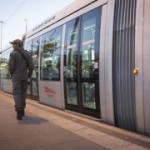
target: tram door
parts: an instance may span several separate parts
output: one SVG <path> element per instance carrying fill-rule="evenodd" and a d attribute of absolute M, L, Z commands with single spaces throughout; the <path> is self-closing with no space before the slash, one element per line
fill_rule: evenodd
<path fill-rule="evenodd" d="M 66 24 L 65 44 L 64 55 L 64 81 L 65 103 L 66 109 L 69 109 L 74 110 L 79 112 L 97 117 L 100 117 L 99 90 L 99 42 L 100 24 L 101 8 L 97 8 L 71 21 Z"/>

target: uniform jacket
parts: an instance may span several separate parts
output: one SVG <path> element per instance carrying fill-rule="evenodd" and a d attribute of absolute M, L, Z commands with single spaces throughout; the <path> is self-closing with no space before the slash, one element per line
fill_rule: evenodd
<path fill-rule="evenodd" d="M 15 81 L 26 80 L 30 77 L 31 77 L 33 69 L 32 57 L 31 56 L 26 50 L 22 49 L 18 50 L 14 50 L 10 53 L 9 64 L 8 62 L 9 67 L 9 71 L 11 75 L 12 79 L 12 81 Z M 24 57 L 22 55 L 23 53 Z M 26 57 L 26 61 L 25 59 Z M 28 65 L 27 63 L 28 61 Z"/>

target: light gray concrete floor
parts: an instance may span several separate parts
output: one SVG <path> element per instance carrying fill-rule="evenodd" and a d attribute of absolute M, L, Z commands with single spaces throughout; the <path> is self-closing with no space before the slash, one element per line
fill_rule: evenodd
<path fill-rule="evenodd" d="M 105 124 L 99 121 L 92 118 L 88 118 L 84 116 L 80 116 L 69 111 L 64 111 L 49 107 L 32 100 L 27 100 L 26 116 L 20 122 L 16 118 L 16 114 L 14 108 L 14 102 L 12 96 L 6 93 L 0 92 L 0 150 L 105 150 L 109 149 L 116 150 L 146 150 L 150 149 L 150 137 L 138 134 L 124 130 Z"/>

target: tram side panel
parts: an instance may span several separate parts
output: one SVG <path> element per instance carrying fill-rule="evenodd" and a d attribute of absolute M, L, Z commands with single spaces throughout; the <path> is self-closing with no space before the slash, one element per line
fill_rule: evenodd
<path fill-rule="evenodd" d="M 64 106 L 62 102 L 59 100 L 63 99 L 61 97 L 60 83 L 58 82 L 53 82 L 41 81 L 39 82 L 40 84 L 39 89 L 40 103 L 41 103 L 52 106 L 58 108 L 63 109 L 63 105 Z"/>
<path fill-rule="evenodd" d="M 145 126 L 145 130 L 146 134 L 150 135 L 150 116 L 149 118 L 150 112 L 150 108 L 149 110 L 150 106 L 150 73 L 149 75 L 150 71 L 150 2 L 149 0 L 145 0 L 144 13 L 144 26 L 143 43 L 143 65 L 144 85 L 143 83 L 144 87 L 144 114 Z"/>

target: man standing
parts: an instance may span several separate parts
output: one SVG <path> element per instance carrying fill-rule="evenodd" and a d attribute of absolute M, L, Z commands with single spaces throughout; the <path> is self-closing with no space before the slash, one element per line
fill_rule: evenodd
<path fill-rule="evenodd" d="M 28 82 L 28 78 L 30 78 L 32 74 L 33 68 L 32 58 L 28 51 L 24 50 L 23 46 L 23 42 L 19 39 L 17 39 L 13 41 L 9 43 L 11 43 L 13 47 L 13 51 L 10 53 L 9 64 L 8 62 L 9 67 L 9 71 L 11 75 L 13 86 L 13 95 L 15 103 L 15 109 L 17 113 L 17 118 L 18 120 L 22 120 L 22 116 L 26 115 L 25 114 L 24 110 L 26 105 L 26 101 L 25 103 L 27 90 Z"/>

